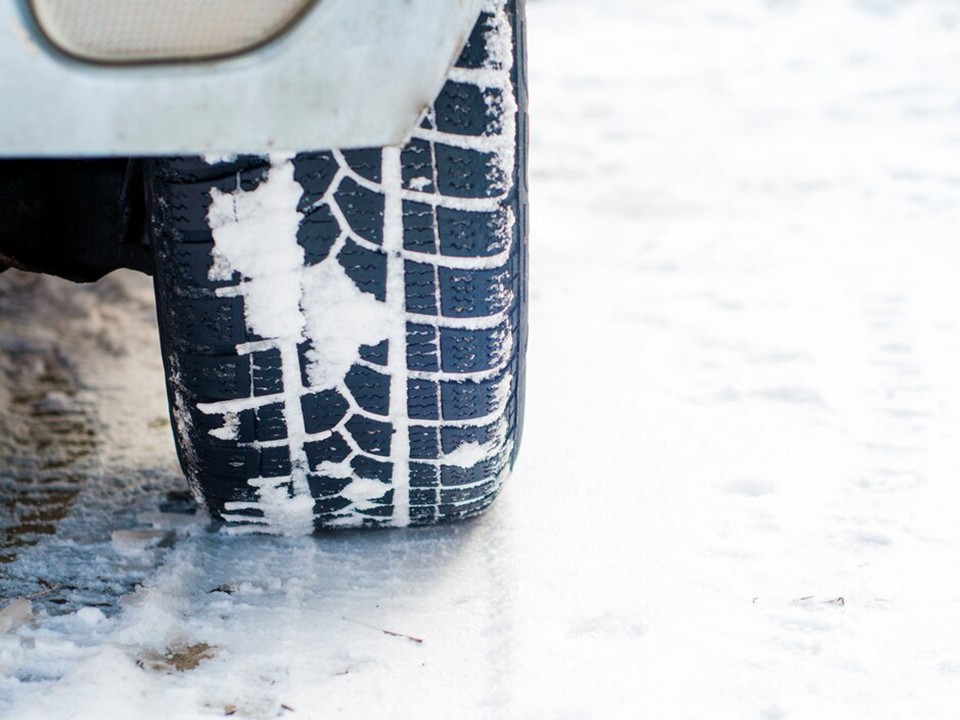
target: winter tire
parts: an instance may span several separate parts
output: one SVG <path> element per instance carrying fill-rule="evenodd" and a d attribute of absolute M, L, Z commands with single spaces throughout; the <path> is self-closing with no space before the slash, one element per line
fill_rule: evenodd
<path fill-rule="evenodd" d="M 441 93 L 405 147 L 220 158 L 166 158 L 153 161 L 150 174 L 156 293 L 172 420 L 181 465 L 197 497 L 214 517 L 270 532 L 299 533 L 335 527 L 424 525 L 470 517 L 490 506 L 514 461 L 520 436 L 526 327 L 526 110 L 522 0 L 490 0 Z"/>

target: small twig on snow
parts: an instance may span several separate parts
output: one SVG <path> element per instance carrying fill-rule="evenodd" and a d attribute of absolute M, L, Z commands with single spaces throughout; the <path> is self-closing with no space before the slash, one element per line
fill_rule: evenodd
<path fill-rule="evenodd" d="M 401 633 L 400 633 L 377 627 L 355 619 L 342 616 L 342 619 L 346 621 L 352 622 L 372 630 L 378 631 L 393 637 L 404 638 L 419 644 L 424 644 L 424 639 Z"/>

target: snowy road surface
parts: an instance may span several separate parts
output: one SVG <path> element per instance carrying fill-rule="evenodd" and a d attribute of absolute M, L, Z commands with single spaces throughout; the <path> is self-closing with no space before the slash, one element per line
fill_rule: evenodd
<path fill-rule="evenodd" d="M 0 385 L 4 542 L 0 572 L 0 715 L 9 718 L 612 718 L 954 718 L 960 711 L 960 194 L 960 5 L 932 0 L 680 0 L 530 0 L 532 279 L 527 426 L 517 472 L 488 516 L 455 528 L 344 534 L 301 540 L 225 536 L 190 514 L 169 437 L 148 282 L 125 274 L 90 289 L 7 274 L 0 278 Z"/>

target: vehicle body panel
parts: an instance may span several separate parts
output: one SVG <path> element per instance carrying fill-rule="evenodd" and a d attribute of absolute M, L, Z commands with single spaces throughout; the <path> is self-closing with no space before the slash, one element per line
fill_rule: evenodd
<path fill-rule="evenodd" d="M 271 42 L 238 56 L 205 62 L 103 66 L 77 60 L 55 49 L 38 29 L 25 0 L 0 0 L 0 94 L 7 109 L 0 115 L 0 157 L 80 157 L 252 152 L 395 145 L 404 141 L 436 95 L 479 14 L 480 0 L 321 0 L 297 24 Z"/>

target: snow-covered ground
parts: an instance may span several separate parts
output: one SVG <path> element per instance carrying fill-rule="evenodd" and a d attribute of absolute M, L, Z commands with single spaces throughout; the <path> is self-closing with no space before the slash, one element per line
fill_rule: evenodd
<path fill-rule="evenodd" d="M 0 368 L 13 378 L 16 358 L 56 363 L 57 347 L 77 357 L 78 377 L 52 385 L 34 372 L 40 411 L 83 417 L 100 439 L 72 462 L 85 473 L 61 508 L 57 531 L 0 566 L 1 595 L 21 598 L 0 611 L 0 715 L 10 718 L 507 718 L 954 718 L 960 705 L 960 241 L 960 5 L 933 0 L 530 0 L 532 251 L 531 331 L 526 431 L 517 471 L 489 515 L 456 528 L 344 534 L 301 540 L 224 536 L 186 513 L 169 435 L 146 282 L 126 275 L 90 290 L 0 276 L 0 310 L 22 295 L 43 323 L 7 313 L 1 323 Z"/>

